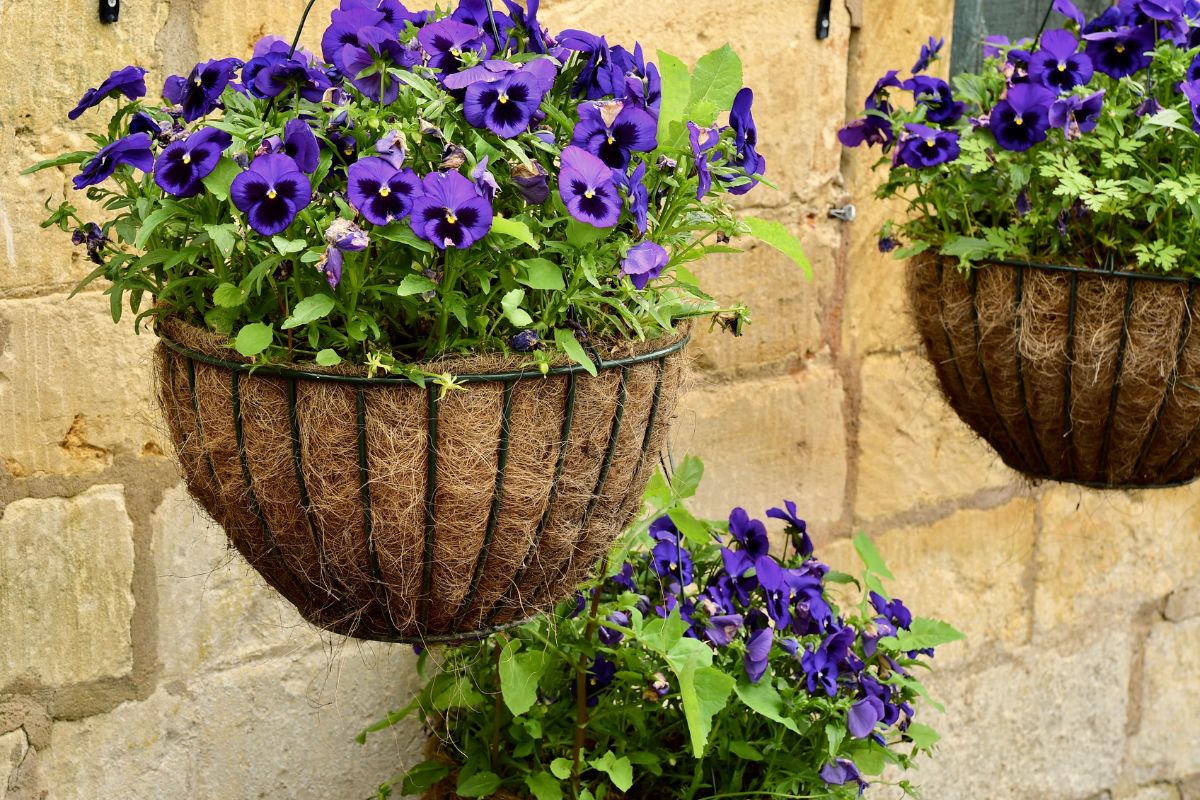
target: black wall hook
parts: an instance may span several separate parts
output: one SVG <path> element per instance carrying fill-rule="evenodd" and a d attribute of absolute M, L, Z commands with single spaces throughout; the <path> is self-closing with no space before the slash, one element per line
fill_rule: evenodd
<path fill-rule="evenodd" d="M 818 5 L 818 15 L 816 29 L 816 39 L 823 40 L 829 37 L 830 33 L 832 4 L 832 0 L 819 0 Z"/>
<path fill-rule="evenodd" d="M 98 0 L 99 6 L 99 18 L 102 23 L 109 24 L 117 22 L 120 10 L 120 0 Z"/>

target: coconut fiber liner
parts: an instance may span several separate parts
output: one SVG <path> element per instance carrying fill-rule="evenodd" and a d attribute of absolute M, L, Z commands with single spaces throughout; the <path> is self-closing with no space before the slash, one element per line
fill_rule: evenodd
<path fill-rule="evenodd" d="M 1190 482 L 1200 473 L 1200 325 L 1194 325 L 1193 311 L 1198 298 L 1197 281 L 1124 272 L 1005 262 L 985 265 L 964 277 L 952 260 L 929 255 L 909 262 L 909 298 L 917 326 L 946 396 L 958 415 L 993 446 L 1008 465 L 1031 476 L 1105 487 L 1166 486 Z"/>
<path fill-rule="evenodd" d="M 455 641 L 521 622 L 565 597 L 583 580 L 636 512 L 668 433 L 684 370 L 685 333 L 647 343 L 605 348 L 598 377 L 576 370 L 467 383 L 444 394 L 432 382 L 424 389 L 404 380 L 366 382 L 351 369 L 317 371 L 249 370 L 222 338 L 176 319 L 161 322 L 156 357 L 158 395 L 190 493 L 225 529 L 232 544 L 264 578 L 314 624 L 342 635 L 386 641 Z M 422 364 L 428 371 L 464 376 L 519 371 L 521 359 L 477 356 Z"/>

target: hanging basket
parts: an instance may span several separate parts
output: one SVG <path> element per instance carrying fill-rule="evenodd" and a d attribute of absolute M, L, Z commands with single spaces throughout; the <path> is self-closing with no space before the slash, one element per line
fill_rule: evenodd
<path fill-rule="evenodd" d="M 348 369 L 322 371 L 261 367 L 239 362 L 224 340 L 176 320 L 163 322 L 156 352 L 159 398 L 190 493 L 223 526 L 236 550 L 313 624 L 346 636 L 383 641 L 425 643 L 467 640 L 519 623 L 568 595 L 593 567 L 636 512 L 665 441 L 680 387 L 686 334 L 609 353 L 594 378 L 575 365 L 553 367 L 548 374 L 520 371 L 517 359 L 450 359 L 425 365 L 430 371 L 454 374 L 463 387 L 445 393 L 431 381 L 424 389 L 401 377 L 367 377 Z"/>
<path fill-rule="evenodd" d="M 993 446 L 1007 465 L 1030 476 L 1105 488 L 1128 488 L 1180 485 L 1194 480 L 1200 472 L 1200 326 L 1192 326 L 1197 281 L 1182 278 L 1028 263 L 998 262 L 979 267 L 966 279 L 948 259 L 923 256 L 910 262 L 909 298 L 919 332 L 949 402 L 962 419 Z"/>

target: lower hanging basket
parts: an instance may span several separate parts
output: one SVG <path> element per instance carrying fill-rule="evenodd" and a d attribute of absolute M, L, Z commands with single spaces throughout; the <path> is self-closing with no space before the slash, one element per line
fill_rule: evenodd
<path fill-rule="evenodd" d="M 252 366 L 238 361 L 224 340 L 178 320 L 164 320 L 156 353 L 159 398 L 190 493 L 224 527 L 234 548 L 311 623 L 346 636 L 384 641 L 429 643 L 470 639 L 523 621 L 568 595 L 589 572 L 637 510 L 667 435 L 683 374 L 686 334 L 607 353 L 595 378 L 574 365 L 551 368 L 549 374 L 522 372 L 514 359 L 447 359 L 426 366 L 455 375 L 463 387 L 444 394 L 433 382 L 422 388 L 401 377 L 370 378 L 348 370 L 315 371 Z"/>
<path fill-rule="evenodd" d="M 918 330 L 949 402 L 962 419 L 995 448 L 1007 465 L 1031 476 L 1107 488 L 1167 486 L 1191 482 L 1200 472 L 1200 326 L 1193 324 L 1197 281 L 1172 277 L 1027 263 L 999 262 L 982 265 L 965 278 L 948 259 L 926 256 L 910 261 L 909 295 Z"/>

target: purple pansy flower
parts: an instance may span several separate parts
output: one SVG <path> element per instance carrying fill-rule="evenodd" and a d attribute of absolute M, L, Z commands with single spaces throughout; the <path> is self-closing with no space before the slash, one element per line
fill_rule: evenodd
<path fill-rule="evenodd" d="M 878 144 L 886 146 L 894 140 L 891 121 L 885 116 L 878 114 L 869 114 L 850 123 L 838 131 L 838 139 L 845 147 L 858 147 L 865 143 L 871 146 Z"/>
<path fill-rule="evenodd" d="M 467 87 L 464 103 L 464 113 L 469 123 L 477 128 L 485 128 L 503 139 L 512 138 L 526 131 L 539 107 L 545 94 L 542 82 L 532 72 L 518 70 L 506 74 L 495 81 L 474 83 Z"/>
<path fill-rule="evenodd" d="M 524 28 L 528 35 L 527 46 L 529 51 L 544 54 L 549 52 L 550 41 L 538 20 L 539 0 L 526 0 L 527 9 L 523 9 L 512 0 L 504 0 L 509 12 L 510 18 L 517 24 Z"/>
<path fill-rule="evenodd" d="M 860 797 L 869 785 L 862 778 L 857 768 L 853 762 L 846 759 L 838 759 L 825 765 L 820 772 L 820 777 L 829 785 L 839 786 L 853 782 L 858 784 Z"/>
<path fill-rule="evenodd" d="M 527 203 L 534 205 L 540 205 L 548 199 L 550 191 L 548 183 L 548 173 L 540 163 L 532 161 L 529 166 L 519 163 L 513 166 L 511 170 L 511 175 L 518 192 Z"/>
<path fill-rule="evenodd" d="M 471 171 L 471 177 L 483 197 L 489 201 L 494 201 L 500 192 L 500 187 L 493 173 L 488 169 L 489 163 L 489 156 L 484 156 Z"/>
<path fill-rule="evenodd" d="M 617 670 L 615 663 L 611 662 L 602 655 L 597 655 L 588 671 L 586 690 L 588 707 L 595 707 L 599 701 L 599 693 L 612 684 L 615 678 Z M 572 690 L 574 691 L 575 682 L 572 682 Z"/>
<path fill-rule="evenodd" d="M 251 95 L 258 98 L 272 98 L 293 92 L 313 102 L 319 102 L 332 84 L 327 75 L 299 58 L 289 58 L 286 51 L 273 50 L 261 56 L 253 58 L 243 66 L 242 73 L 243 84 Z"/>
<path fill-rule="evenodd" d="M 400 81 L 388 74 L 390 69 L 407 69 L 415 65 L 419 59 L 418 54 L 402 45 L 383 28 L 366 28 L 358 32 L 358 44 L 346 44 L 340 52 L 346 74 L 351 84 L 367 97 L 386 105 L 393 103 L 399 95 Z"/>
<path fill-rule="evenodd" d="M 757 185 L 766 168 L 765 160 L 757 151 L 757 129 L 752 115 L 753 93 L 750 88 L 742 88 L 736 96 L 729 117 L 730 125 L 735 135 L 734 145 L 735 153 L 730 165 L 741 168 L 750 181 L 739 185 L 732 186 L 727 190 L 733 195 L 744 195 Z"/>
<path fill-rule="evenodd" d="M 651 570 L 660 577 L 671 578 L 672 585 L 685 586 L 692 582 L 694 565 L 690 553 L 682 544 L 681 535 L 667 516 L 655 521 L 651 528 L 650 532 L 656 543 L 650 554 Z"/>
<path fill-rule="evenodd" d="M 945 44 L 945 37 L 935 40 L 931 35 L 927 44 L 922 45 L 918 59 L 911 70 L 914 74 L 922 72 L 928 68 L 932 61 L 936 59 Z"/>
<path fill-rule="evenodd" d="M 191 197 L 199 194 L 203 187 L 202 179 L 212 173 L 226 148 L 232 144 L 232 137 L 229 133 L 207 126 L 181 140 L 171 143 L 161 152 L 154 166 L 154 182 L 167 193 L 179 197 Z"/>
<path fill-rule="evenodd" d="M 907 630 L 912 625 L 912 614 L 900 599 L 887 600 L 872 590 L 869 594 L 870 603 L 877 612 L 885 617 L 898 628 Z"/>
<path fill-rule="evenodd" d="M 590 100 L 600 99 L 610 94 L 614 81 L 611 75 L 604 74 L 616 68 L 619 83 L 620 69 L 611 63 L 610 50 L 604 37 L 576 29 L 568 29 L 561 32 L 558 37 L 558 44 L 564 51 L 572 51 L 582 53 L 581 70 L 574 87 L 574 94 Z M 560 61 L 565 61 L 570 53 L 564 52 Z"/>
<path fill-rule="evenodd" d="M 530 352 L 539 348 L 540 342 L 536 332 L 531 329 L 526 329 L 519 332 L 510 339 L 510 345 L 512 349 L 518 352 Z"/>
<path fill-rule="evenodd" d="M 462 55 L 471 50 L 483 58 L 487 58 L 493 51 L 494 43 L 480 28 L 451 19 L 444 19 L 422 28 L 418 35 L 418 42 L 429 58 L 429 66 L 441 71 L 440 80 L 459 71 L 463 68 Z"/>
<path fill-rule="evenodd" d="M 339 250 L 346 252 L 358 252 L 366 249 L 369 243 L 368 234 L 352 221 L 339 217 L 330 223 L 325 233 L 325 238 L 328 243 Z"/>
<path fill-rule="evenodd" d="M 577 220 L 599 228 L 607 228 L 616 225 L 620 218 L 621 202 L 611 169 L 596 156 L 577 146 L 567 146 L 562 152 L 559 179 L 559 193 L 571 216 Z"/>
<path fill-rule="evenodd" d="M 1032 79 L 1061 94 L 1068 92 L 1076 86 L 1085 85 L 1091 80 L 1094 70 L 1091 59 L 1084 53 L 1078 53 L 1079 40 L 1071 32 L 1059 29 L 1045 32 L 1041 39 L 1041 48 L 1031 57 L 1029 65 L 1029 74 Z"/>
<path fill-rule="evenodd" d="M 357 4 L 347 7 L 343 4 L 344 8 L 334 10 L 331 15 L 331 22 L 322 35 L 321 48 L 323 59 L 336 67 L 344 74 L 346 73 L 341 50 L 348 45 L 359 45 L 358 33 L 362 30 L 385 24 L 383 14 L 376 10 L 361 4 Z"/>
<path fill-rule="evenodd" d="M 609 647 L 614 647 L 624 640 L 625 634 L 621 631 L 605 626 L 600 626 L 598 630 L 598 637 L 602 644 Z M 624 627 L 628 627 L 631 622 L 630 617 L 627 613 L 620 611 L 614 611 L 606 618 L 608 622 Z"/>
<path fill-rule="evenodd" d="M 814 550 L 813 544 L 807 530 L 807 525 L 806 521 L 798 517 L 797 506 L 795 502 L 785 499 L 783 509 L 777 508 L 771 508 L 766 513 L 767 517 L 781 520 L 787 523 L 794 546 L 803 559 L 811 556 Z"/>
<path fill-rule="evenodd" d="M 1191 108 L 1193 116 L 1193 129 L 1200 134 L 1200 81 L 1196 82 L 1186 82 L 1181 85 L 1180 89 L 1187 99 Z"/>
<path fill-rule="evenodd" d="M 457 172 L 436 172 L 424 177 L 421 187 L 422 194 L 415 200 L 409 221 L 415 233 L 441 249 L 452 247 L 463 249 L 469 247 L 487 235 L 491 228 L 493 217 L 492 205 L 482 197 L 474 183 Z"/>
<path fill-rule="evenodd" d="M 308 206 L 311 200 L 311 184 L 294 160 L 284 154 L 270 154 L 256 158 L 248 169 L 235 177 L 230 189 L 230 196 L 235 206 L 244 213 L 251 228 L 261 235 L 270 236 L 280 233 L 288 227 L 299 212 Z"/>
<path fill-rule="evenodd" d="M 460 0 L 459 4 L 451 15 L 451 19 L 482 29 L 490 35 L 494 36 L 498 35 L 502 42 L 508 38 L 507 34 L 513 26 L 512 20 L 506 15 L 496 11 L 492 7 L 492 0 Z M 494 19 L 496 30 L 493 32 L 492 23 Z"/>
<path fill-rule="evenodd" d="M 936 124 L 952 124 L 960 119 L 966 110 L 966 104 L 954 100 L 950 86 L 942 79 L 929 76 L 915 76 L 903 84 L 903 88 L 913 93 L 914 99 L 926 108 L 926 119 Z"/>
<path fill-rule="evenodd" d="M 75 107 L 67 115 L 68 119 L 75 120 L 83 113 L 117 92 L 131 100 L 135 100 L 146 95 L 145 75 L 148 70 L 135 66 L 128 66 L 114 71 L 97 87 L 88 89 Z"/>
<path fill-rule="evenodd" d="M 1019 84 L 1010 89 L 1005 99 L 996 104 L 990 114 L 990 128 L 1000 146 L 1009 151 L 1024 151 L 1045 140 L 1050 127 L 1049 116 L 1050 108 L 1056 98 L 1054 93 L 1039 85 L 1031 84 Z"/>
<path fill-rule="evenodd" d="M 916 169 L 931 168 L 957 159 L 960 153 L 959 138 L 958 134 L 952 131 L 944 131 L 917 124 L 905 124 L 906 134 L 896 150 L 896 161 Z"/>
<path fill-rule="evenodd" d="M 636 593 L 637 587 L 633 580 L 634 572 L 634 568 L 631 562 L 625 562 L 617 573 L 610 577 L 610 581 L 615 585 L 623 590 Z"/>
<path fill-rule="evenodd" d="M 1054 127 L 1062 129 L 1068 139 L 1076 139 L 1085 133 L 1089 133 L 1097 127 L 1103 106 L 1105 91 L 1101 90 L 1086 97 L 1073 95 L 1056 100 L 1049 111 L 1049 122 Z"/>
<path fill-rule="evenodd" d="M 1053 11 L 1068 18 L 1074 22 L 1081 28 L 1085 25 L 1085 18 L 1083 14 L 1075 4 L 1070 0 L 1054 0 L 1052 7 Z"/>
<path fill-rule="evenodd" d="M 709 617 L 705 637 L 714 645 L 718 647 L 723 647 L 729 644 L 737 635 L 744 623 L 744 618 L 742 614 L 722 614 Z"/>
<path fill-rule="evenodd" d="M 644 241 L 631 247 L 622 263 L 621 274 L 629 276 L 635 288 L 643 291 L 650 280 L 658 279 L 669 262 L 669 256 L 666 250 L 659 244 L 649 241 Z"/>
<path fill-rule="evenodd" d="M 155 140 L 168 140 L 170 136 L 166 133 L 171 129 L 169 125 L 165 126 L 167 130 L 164 130 L 164 125 L 144 111 L 138 111 L 131 116 L 129 126 L 129 133 L 145 133 Z"/>
<path fill-rule="evenodd" d="M 1153 28 L 1148 25 L 1129 28 L 1085 34 L 1084 38 L 1087 42 L 1085 52 L 1092 62 L 1095 69 L 1115 79 L 1132 75 L 1148 67 L 1152 59 L 1148 52 L 1153 50 L 1155 38 Z"/>
<path fill-rule="evenodd" d="M 854 628 L 846 627 L 828 635 L 815 650 L 806 650 L 801 659 L 801 665 L 806 677 L 809 694 L 816 694 L 819 688 L 830 697 L 837 697 L 837 682 L 841 664 L 849 653 L 849 649 L 855 638 Z"/>
<path fill-rule="evenodd" d="M 204 62 L 196 65 L 186 78 L 177 75 L 168 77 L 164 85 L 163 96 L 168 102 L 181 107 L 184 122 L 191 122 L 204 116 L 219 106 L 220 98 L 233 74 L 242 64 L 241 60 L 234 58 L 226 58 Z"/>
<path fill-rule="evenodd" d="M 330 245 L 316 264 L 316 268 L 324 275 L 331 288 L 336 289 L 341 280 L 344 262 L 343 250 Z"/>
<path fill-rule="evenodd" d="M 869 735 L 883 718 L 885 713 L 884 704 L 878 697 L 868 695 L 858 700 L 851 708 L 848 715 L 848 728 L 850 733 L 854 738 L 863 739 Z"/>
<path fill-rule="evenodd" d="M 773 630 L 768 627 L 756 631 L 749 636 L 744 657 L 744 666 L 748 677 L 751 683 L 758 683 L 766 672 L 768 666 L 770 653 L 773 642 Z"/>
<path fill-rule="evenodd" d="M 713 151 L 719 143 L 721 135 L 721 129 L 717 127 L 702 129 L 689 120 L 688 124 L 690 145 L 692 150 L 694 163 L 698 177 L 697 200 L 701 200 L 711 191 L 712 185 L 711 165 L 716 162 L 717 156 Z M 703 142 L 700 137 L 702 131 L 706 134 Z"/>
<path fill-rule="evenodd" d="M 318 140 L 309 125 L 302 119 L 294 118 L 287 122 L 284 129 L 281 152 L 293 158 L 302 171 L 310 174 L 318 168 L 320 157 L 320 148 Z"/>
<path fill-rule="evenodd" d="M 154 158 L 150 149 L 151 141 L 149 135 L 142 133 L 137 133 L 116 140 L 101 149 L 97 154 L 82 165 L 80 173 L 72 179 L 74 188 L 78 190 L 101 182 L 111 176 L 119 164 L 128 164 L 144 172 L 150 172 L 154 166 Z"/>
<path fill-rule="evenodd" d="M 351 205 L 373 224 L 384 225 L 407 216 L 413 208 L 415 199 L 421 192 L 421 181 L 412 169 L 398 169 L 383 157 L 365 157 L 350 165 L 347 176 L 347 197 Z"/>
<path fill-rule="evenodd" d="M 614 179 L 624 192 L 639 231 L 644 234 L 648 228 L 649 195 L 644 182 L 647 166 L 645 162 L 639 161 L 633 171 L 627 177 L 623 172 L 614 170 Z"/>
<path fill-rule="evenodd" d="M 391 130 L 386 133 L 375 143 L 374 148 L 379 155 L 397 169 L 402 168 L 407 155 L 402 132 L 398 130 Z"/>
<path fill-rule="evenodd" d="M 617 100 L 595 103 L 586 103 L 579 106 L 579 121 L 575 127 L 571 143 L 586 150 L 599 158 L 610 168 L 623 170 L 627 168 L 633 151 L 648 152 L 657 147 L 657 122 L 651 114 L 636 105 Z"/>

